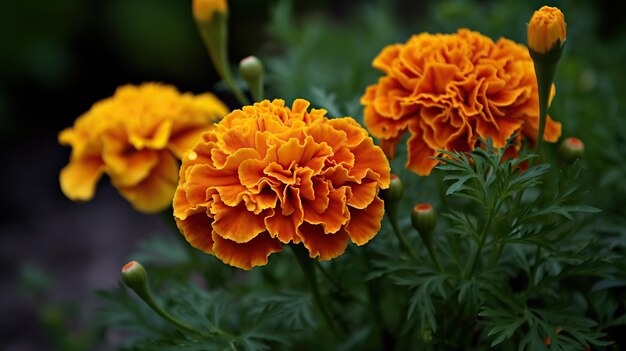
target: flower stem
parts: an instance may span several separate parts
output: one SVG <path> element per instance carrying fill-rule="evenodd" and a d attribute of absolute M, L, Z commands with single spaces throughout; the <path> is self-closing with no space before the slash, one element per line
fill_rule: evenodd
<path fill-rule="evenodd" d="M 332 317 L 330 312 L 323 298 L 318 284 L 315 266 L 313 264 L 306 250 L 302 245 L 291 244 L 290 247 L 294 253 L 312 290 L 313 296 L 318 308 L 320 311 L 325 321 L 335 337 L 340 340 L 343 338 L 343 332 L 337 325 Z"/>
<path fill-rule="evenodd" d="M 537 78 L 539 102 L 539 127 L 535 152 L 539 155 L 543 141 L 547 117 L 547 113 L 551 90 L 556 70 L 556 63 L 541 62 L 540 60 L 534 60 L 535 73 Z"/>
<path fill-rule="evenodd" d="M 389 213 L 388 217 L 394 233 L 398 239 L 401 245 L 411 257 L 413 259 L 418 262 L 418 257 L 412 247 L 403 233 L 400 228 L 396 218 L 395 213 Z"/>
<path fill-rule="evenodd" d="M 421 236 L 424 242 L 428 252 L 435 266 L 440 272 L 444 272 L 442 265 L 441 265 L 437 254 L 433 246 L 432 239 L 428 235 L 428 240 L 424 240 L 427 236 Z"/>
<path fill-rule="evenodd" d="M 470 270 L 469 269 L 468 277 L 473 276 L 477 266 L 483 248 L 486 240 L 487 234 L 493 218 L 495 210 L 494 211 L 491 206 L 488 209 L 487 218 L 483 227 L 480 234 L 479 240 L 478 247 L 473 258 Z"/>
<path fill-rule="evenodd" d="M 199 23 L 199 31 L 207 49 L 212 62 L 218 74 L 224 81 L 231 91 L 242 105 L 249 105 L 248 100 L 234 80 L 228 59 L 227 50 L 227 40 L 228 36 L 227 21 L 227 15 L 220 13 L 214 13 L 213 20 L 208 23 Z"/>
<path fill-rule="evenodd" d="M 231 339 L 235 339 L 234 336 L 216 327 L 212 327 L 209 333 L 201 331 L 179 320 L 170 314 L 159 305 L 155 300 L 149 286 L 147 279 L 144 279 L 141 283 L 131 286 L 132 290 L 159 316 L 179 329 L 199 335 L 211 338 L 217 335 Z"/>
<path fill-rule="evenodd" d="M 346 296 L 352 299 L 359 304 L 366 307 L 369 305 L 357 296 L 353 294 L 348 291 L 330 274 L 326 268 L 324 268 L 318 260 L 314 260 L 315 265 L 326 279 L 339 291 Z"/>

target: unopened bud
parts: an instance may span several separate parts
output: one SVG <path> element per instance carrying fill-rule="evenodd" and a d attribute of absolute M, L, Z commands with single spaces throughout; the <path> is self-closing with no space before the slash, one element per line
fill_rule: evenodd
<path fill-rule="evenodd" d="M 143 297 L 144 292 L 147 290 L 148 275 L 145 269 L 139 262 L 135 261 L 131 261 L 124 265 L 121 271 L 122 279 L 126 286 L 135 291 L 138 295 Z"/>
<path fill-rule="evenodd" d="M 392 202 L 397 202 L 402 198 L 404 189 L 403 190 L 403 185 L 401 180 L 396 174 L 391 174 L 390 179 L 390 184 L 389 188 L 381 191 L 381 196 L 383 200 L 387 203 L 387 201 Z"/>
<path fill-rule="evenodd" d="M 436 212 L 430 203 L 423 203 L 415 206 L 412 211 L 411 220 L 414 228 L 424 237 L 424 235 L 429 235 L 436 226 L 437 219 Z"/>
<path fill-rule="evenodd" d="M 543 6 L 538 10 L 534 12 L 528 24 L 528 47 L 537 54 L 545 54 L 556 48 L 560 50 L 566 39 L 566 25 L 563 13 L 556 7 Z"/>
<path fill-rule="evenodd" d="M 574 137 L 570 137 L 561 142 L 559 149 L 559 155 L 562 160 L 568 163 L 573 163 L 576 159 L 580 159 L 583 157 L 585 150 L 585 146 L 583 142 L 579 139 Z"/>
<path fill-rule="evenodd" d="M 239 71 L 242 78 L 246 80 L 252 80 L 257 79 L 263 75 L 264 69 L 263 65 L 259 59 L 255 56 L 248 56 L 240 61 L 239 67 Z"/>
<path fill-rule="evenodd" d="M 228 14 L 228 5 L 226 0 L 193 0 L 192 7 L 194 17 L 197 21 L 202 22 L 208 22 L 212 21 L 214 13 Z"/>
<path fill-rule="evenodd" d="M 259 101 L 263 100 L 263 78 L 264 68 L 262 63 L 257 57 L 253 56 L 248 56 L 240 61 L 239 67 L 239 71 L 240 75 L 246 82 L 255 101 Z"/>

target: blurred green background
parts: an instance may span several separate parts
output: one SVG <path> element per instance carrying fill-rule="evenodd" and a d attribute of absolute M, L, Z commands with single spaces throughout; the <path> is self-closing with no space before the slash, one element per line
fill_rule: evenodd
<path fill-rule="evenodd" d="M 0 3 L 0 158 L 4 164 L 0 186 L 4 200 L 0 205 L 0 259 L 2 274 L 0 285 L 0 347 L 4 350 L 91 349 L 97 345 L 104 350 L 108 336 L 94 335 L 89 327 L 97 306 L 92 290 L 116 287 L 119 268 L 141 240 L 165 227 L 159 217 L 135 213 L 104 179 L 93 202 L 78 205 L 64 198 L 58 187 L 58 173 L 67 161 L 70 150 L 57 144 L 56 135 L 95 102 L 110 95 L 121 84 L 160 81 L 194 93 L 213 91 L 234 108 L 237 103 L 219 83 L 191 18 L 191 0 L 115 0 L 99 1 L 61 0 L 57 1 L 27 0 Z M 230 1 L 230 57 L 233 64 L 251 53 L 260 56 L 267 67 L 267 97 L 281 97 L 289 102 L 296 97 L 304 97 L 333 114 L 363 118 L 358 100 L 368 84 L 374 84 L 380 73 L 371 68 L 371 60 L 385 45 L 405 41 L 411 34 L 422 32 L 454 32 L 459 26 L 478 30 L 494 39 L 503 36 L 524 44 L 527 22 L 533 11 L 543 5 L 558 6 L 565 14 L 568 25 L 567 45 L 556 76 L 557 94 L 551 109 L 552 116 L 563 123 L 563 136 L 577 136 L 586 143 L 587 185 L 589 203 L 603 209 L 601 223 L 607 231 L 624 231 L 626 212 L 622 203 L 626 193 L 626 112 L 626 27 L 620 24 L 625 14 L 608 1 L 481 1 L 459 0 L 433 1 L 266 1 Z"/>

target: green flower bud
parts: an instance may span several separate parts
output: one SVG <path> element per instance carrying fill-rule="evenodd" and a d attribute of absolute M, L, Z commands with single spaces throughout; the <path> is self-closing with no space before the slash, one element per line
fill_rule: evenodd
<path fill-rule="evenodd" d="M 435 227 L 437 219 L 436 212 L 430 203 L 422 203 L 415 206 L 412 211 L 411 220 L 413 227 L 419 232 L 422 237 L 429 235 Z"/>
<path fill-rule="evenodd" d="M 253 56 L 248 56 L 240 61 L 239 67 L 240 75 L 246 80 L 252 80 L 257 79 L 262 76 L 264 72 L 264 68 L 262 63 L 257 57 Z"/>
<path fill-rule="evenodd" d="M 135 291 L 138 295 L 142 297 L 147 290 L 148 275 L 145 269 L 139 262 L 135 261 L 131 261 L 124 265 L 121 271 L 122 279 L 126 286 Z"/>
<path fill-rule="evenodd" d="M 403 190 L 403 185 L 401 180 L 396 174 L 391 174 L 390 179 L 390 184 L 389 188 L 381 191 L 381 197 L 385 202 L 386 206 L 388 202 L 397 202 L 402 198 L 404 189 Z"/>
<path fill-rule="evenodd" d="M 579 159 L 583 157 L 585 149 L 584 143 L 580 139 L 573 137 L 566 138 L 560 145 L 558 152 L 561 159 L 568 163 L 573 163 L 577 159 Z"/>
<path fill-rule="evenodd" d="M 239 67 L 239 71 L 240 75 L 247 83 L 251 94 L 255 101 L 261 101 L 263 98 L 263 80 L 264 68 L 262 63 L 257 57 L 253 56 L 248 56 L 240 61 Z"/>

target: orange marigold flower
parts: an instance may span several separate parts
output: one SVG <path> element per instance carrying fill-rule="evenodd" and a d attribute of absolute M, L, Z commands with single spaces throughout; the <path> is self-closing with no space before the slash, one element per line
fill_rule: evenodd
<path fill-rule="evenodd" d="M 349 240 L 363 246 L 379 232 L 384 211 L 383 201 L 378 196 L 379 188 L 388 188 L 390 180 L 390 166 L 384 154 L 357 122 L 349 117 L 330 119 L 325 116 L 326 111 L 321 109 L 308 110 L 309 102 L 298 98 L 289 109 L 283 100 L 277 99 L 271 102 L 266 100 L 230 113 L 211 130 L 204 134 L 202 140 L 183 157 L 179 182 L 173 202 L 174 213 L 178 226 L 191 245 L 217 257 L 228 264 L 244 269 L 266 264 L 269 255 L 282 249 L 282 244 L 302 243 L 312 257 L 328 260 L 343 254 Z"/>
<path fill-rule="evenodd" d="M 96 103 L 92 108 L 76 120 L 74 126 L 59 132 L 59 143 L 73 147 L 69 163 L 60 173 L 60 186 L 65 195 L 72 200 L 90 200 L 94 196 L 96 184 L 104 172 L 108 174 L 113 184 L 126 199 L 138 210 L 144 212 L 156 212 L 164 209 L 171 204 L 178 179 L 178 161 L 186 150 L 191 148 L 202 133 L 211 128 L 213 122 L 228 113 L 227 107 L 212 94 L 208 93 L 195 96 L 189 93 L 181 94 L 175 87 L 153 83 L 146 83 L 140 86 L 126 85 L 118 88 L 113 96 Z"/>
<path fill-rule="evenodd" d="M 508 139 L 517 132 L 533 141 L 537 136 L 539 124 L 539 109 L 536 80 L 533 63 L 526 47 L 503 38 L 495 42 L 480 33 L 461 28 L 456 34 L 434 34 L 424 33 L 412 36 L 406 43 L 387 46 L 373 61 L 373 66 L 386 74 L 376 84 L 368 87 L 360 102 L 364 105 L 365 124 L 372 134 L 380 139 L 383 150 L 392 158 L 398 142 L 406 131 L 410 130 L 411 136 L 407 141 L 408 151 L 407 168 L 420 175 L 428 175 L 438 162 L 430 157 L 437 155 L 436 150 L 470 151 L 474 149 L 479 138 L 492 138 L 495 147 L 504 147 Z M 561 124 L 548 119 L 543 139 L 554 143 L 561 134 Z"/>

